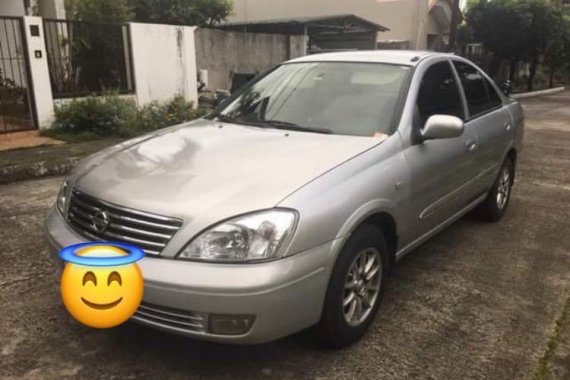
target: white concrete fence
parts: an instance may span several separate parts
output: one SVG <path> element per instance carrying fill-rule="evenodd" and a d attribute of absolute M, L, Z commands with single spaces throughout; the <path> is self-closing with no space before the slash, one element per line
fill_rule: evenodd
<path fill-rule="evenodd" d="M 134 84 L 134 94 L 130 95 L 140 107 L 153 101 L 167 101 L 178 95 L 197 105 L 198 100 L 197 85 L 197 76 L 194 27 L 133 23 L 129 23 L 129 29 L 132 53 L 132 65 Z M 51 127 L 54 116 L 54 101 L 52 92 L 46 48 L 43 30 L 43 21 L 41 17 L 24 16 L 26 47 L 31 81 L 30 90 L 33 94 L 37 115 L 38 128 L 43 129 Z M 39 36 L 32 36 L 31 26 L 37 26 L 41 32 Z"/>

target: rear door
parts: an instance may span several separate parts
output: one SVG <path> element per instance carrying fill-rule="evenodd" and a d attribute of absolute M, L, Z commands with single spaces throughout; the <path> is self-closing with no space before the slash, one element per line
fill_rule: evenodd
<path fill-rule="evenodd" d="M 496 177 L 509 141 L 509 135 L 513 128 L 510 116 L 503 104 L 502 99 L 489 79 L 475 66 L 463 61 L 453 60 L 453 64 L 460 79 L 461 86 L 464 92 L 468 110 L 465 127 L 476 134 L 476 145 L 473 149 L 473 157 L 476 161 L 476 169 L 472 186 L 473 192 L 481 194 L 491 186 Z"/>

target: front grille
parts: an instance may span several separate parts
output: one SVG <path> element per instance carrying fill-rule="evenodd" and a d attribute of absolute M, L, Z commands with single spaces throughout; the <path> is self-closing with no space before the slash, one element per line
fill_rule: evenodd
<path fill-rule="evenodd" d="M 169 241 L 181 226 L 183 222 L 179 219 L 172 218 L 130 209 L 112 204 L 95 198 L 73 189 L 67 216 L 68 222 L 73 229 L 88 239 L 96 241 L 110 241 L 128 243 L 138 246 L 150 255 L 159 255 Z M 106 219 L 105 228 L 101 228 L 101 224 L 96 224 L 96 219 L 102 216 Z"/>
<path fill-rule="evenodd" d="M 175 328 L 194 332 L 205 333 L 207 328 L 207 314 L 176 309 L 142 302 L 134 316 L 134 319 L 138 319 L 144 322 L 144 321 Z"/>

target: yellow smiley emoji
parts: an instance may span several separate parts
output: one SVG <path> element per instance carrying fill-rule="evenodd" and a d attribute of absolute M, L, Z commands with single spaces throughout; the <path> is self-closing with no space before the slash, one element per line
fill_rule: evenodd
<path fill-rule="evenodd" d="M 128 320 L 136 311 L 142 299 L 144 287 L 141 271 L 135 263 L 113 266 L 87 266 L 69 262 L 65 267 L 61 279 L 61 294 L 65 307 L 74 318 L 85 325 L 96 328 L 109 328 L 117 326 Z M 113 246 L 97 245 L 76 250 L 75 254 L 79 257 L 94 257 L 108 258 L 112 256 L 126 256 L 125 251 Z"/>

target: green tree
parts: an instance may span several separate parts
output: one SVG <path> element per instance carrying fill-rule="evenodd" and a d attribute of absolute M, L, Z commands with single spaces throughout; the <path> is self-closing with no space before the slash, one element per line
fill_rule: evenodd
<path fill-rule="evenodd" d="M 135 12 L 135 21 L 159 23 L 189 25 L 212 26 L 225 20 L 231 15 L 233 6 L 231 0 L 129 0 L 132 8 Z"/>
<path fill-rule="evenodd" d="M 467 13 L 466 18 L 468 23 L 473 30 L 476 38 L 480 40 L 488 50 L 493 52 L 496 58 L 508 60 L 510 67 L 510 79 L 514 82 L 514 75 L 517 62 L 524 60 L 529 62 L 529 76 L 527 82 L 527 90 L 531 91 L 538 66 L 549 45 L 555 38 L 555 32 L 558 18 L 561 12 L 557 4 L 546 0 L 494 0 L 490 2 L 482 1 L 471 8 Z M 497 74 L 492 69 L 491 75 Z"/>
<path fill-rule="evenodd" d="M 233 7 L 231 0 L 65 0 L 67 14 L 69 19 L 92 22 L 120 22 L 133 21 L 157 23 L 187 25 L 212 26 L 225 20 L 231 15 Z"/>
<path fill-rule="evenodd" d="M 67 17 L 74 20 L 92 22 L 105 22 L 109 23 L 118 22 L 125 22 L 131 20 L 133 15 L 132 10 L 127 0 L 65 0 L 65 5 Z"/>
<path fill-rule="evenodd" d="M 561 14 L 560 10 L 552 2 L 545 0 L 529 0 L 524 3 L 526 14 L 530 19 L 530 31 L 525 51 L 527 60 L 530 62 L 529 73 L 527 84 L 527 90 L 532 92 L 534 80 L 540 60 L 546 53 L 549 43 L 557 39 L 556 30 Z"/>
<path fill-rule="evenodd" d="M 554 77 L 556 73 L 561 72 L 567 74 L 570 70 L 570 18 L 560 15 L 554 19 L 553 32 L 551 38 L 548 42 L 544 56 L 544 63 L 549 72 L 549 86 L 551 89 L 554 85 Z"/>
<path fill-rule="evenodd" d="M 515 67 L 518 62 L 525 57 L 525 50 L 530 31 L 530 21 L 524 14 L 521 9 L 521 1 L 511 0 L 495 0 L 488 2 L 482 1 L 475 5 L 471 6 L 466 15 L 466 20 L 476 40 L 482 42 L 486 49 L 494 53 L 494 61 L 491 65 L 490 72 L 491 76 L 496 76 L 501 59 L 508 61 L 510 69 L 509 74 L 510 80 L 514 82 Z"/>

